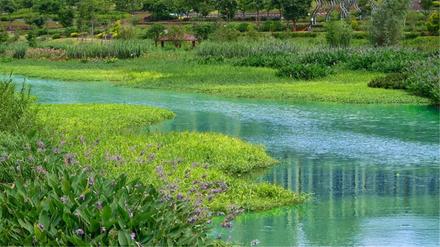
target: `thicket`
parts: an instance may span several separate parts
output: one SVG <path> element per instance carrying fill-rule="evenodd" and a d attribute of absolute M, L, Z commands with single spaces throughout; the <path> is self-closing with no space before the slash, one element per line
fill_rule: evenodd
<path fill-rule="evenodd" d="M 65 150 L 64 141 L 56 143 L 46 137 L 47 130 L 37 124 L 35 106 L 26 88 L 16 93 L 14 84 L 10 80 L 0 82 L 0 158 L 0 245 L 115 245 L 128 246 L 151 245 L 157 246 L 168 245 L 211 245 L 211 241 L 207 236 L 208 222 L 205 216 L 195 217 L 194 206 L 178 197 L 166 190 L 158 190 L 150 185 L 145 185 L 136 180 L 128 181 L 124 175 L 111 179 L 101 175 L 100 171 L 84 166 L 77 160 L 76 155 Z M 30 129 L 37 131 L 29 133 Z"/>

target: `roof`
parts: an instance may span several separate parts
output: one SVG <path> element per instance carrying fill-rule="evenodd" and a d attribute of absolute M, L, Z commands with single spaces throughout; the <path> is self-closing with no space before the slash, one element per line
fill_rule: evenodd
<path fill-rule="evenodd" d="M 185 34 L 181 37 L 176 37 L 165 35 L 163 36 L 158 40 L 163 41 L 177 41 L 175 40 L 184 41 L 196 41 L 198 40 L 194 35 L 186 34 Z"/>

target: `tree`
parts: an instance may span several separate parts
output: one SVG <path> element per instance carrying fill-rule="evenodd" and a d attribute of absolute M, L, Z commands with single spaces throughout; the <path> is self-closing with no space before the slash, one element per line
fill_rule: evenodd
<path fill-rule="evenodd" d="M 284 18 L 288 20 L 292 20 L 292 31 L 296 31 L 296 24 L 297 20 L 304 17 L 308 15 L 308 12 L 311 6 L 311 4 L 312 0 L 281 0 L 280 3 L 283 13 Z"/>
<path fill-rule="evenodd" d="M 142 8 L 142 1 L 140 0 L 114 0 L 115 4 L 116 10 L 128 12 L 133 13 L 133 12 Z"/>
<path fill-rule="evenodd" d="M 74 17 L 74 13 L 73 9 L 69 7 L 64 7 L 66 8 L 61 9 L 58 14 L 59 21 L 63 27 L 69 27 L 73 25 Z"/>
<path fill-rule="evenodd" d="M 217 2 L 218 6 L 218 8 L 220 13 L 225 19 L 230 20 L 234 18 L 237 10 L 238 5 L 236 0 L 221 0 Z"/>
<path fill-rule="evenodd" d="M 245 18 L 246 12 L 250 7 L 252 0 L 238 0 L 237 2 L 237 6 L 238 10 L 240 10 L 242 14 L 243 18 Z"/>
<path fill-rule="evenodd" d="M 251 5 L 252 9 L 256 10 L 256 20 L 257 26 L 259 26 L 260 20 L 260 12 L 264 7 L 264 1 L 262 0 L 253 0 L 252 2 L 251 0 Z"/>
<path fill-rule="evenodd" d="M 13 0 L 0 0 L 0 14 L 4 13 L 8 13 L 9 15 L 9 26 L 8 28 L 10 31 L 12 22 L 11 14 L 16 11 L 17 7 L 17 3 Z"/>
<path fill-rule="evenodd" d="M 386 46 L 398 44 L 402 35 L 408 8 L 409 4 L 409 0 L 384 0 L 376 9 L 372 11 L 369 30 L 370 40 L 374 46 Z"/>
<path fill-rule="evenodd" d="M 156 47 L 157 45 L 159 40 L 162 35 L 164 34 L 165 28 L 163 25 L 157 24 L 153 24 L 148 30 L 146 34 L 146 37 L 154 40 L 155 44 Z"/>
<path fill-rule="evenodd" d="M 108 9 L 108 2 L 104 0 L 81 0 L 78 4 L 78 27 L 79 29 L 83 29 L 85 25 L 89 27 L 90 27 L 90 32 L 93 36 L 97 18 L 97 14 L 107 9 Z"/>

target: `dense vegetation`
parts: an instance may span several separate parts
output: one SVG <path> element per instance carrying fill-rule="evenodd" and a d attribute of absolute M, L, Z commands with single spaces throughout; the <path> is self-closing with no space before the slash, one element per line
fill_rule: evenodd
<path fill-rule="evenodd" d="M 240 177 L 258 168 L 264 168 L 273 164 L 273 160 L 265 154 L 263 149 L 222 135 L 189 133 L 154 134 L 141 131 L 145 126 L 174 116 L 171 112 L 142 106 L 112 105 L 35 105 L 27 92 L 15 93 L 14 84 L 2 82 L 2 98 L 6 99 L 0 108 L 3 126 L 0 133 L 1 179 L 4 186 L 0 192 L 1 218 L 0 238 L 7 243 L 71 244 L 82 245 L 88 243 L 121 244 L 181 245 L 208 244 L 207 231 L 212 212 L 225 212 L 235 216 L 238 210 L 259 210 L 301 202 L 305 198 L 276 186 L 263 183 L 257 184 Z M 14 115 L 8 113 L 11 106 L 23 110 Z M 151 231 L 159 227 L 160 231 Z"/>

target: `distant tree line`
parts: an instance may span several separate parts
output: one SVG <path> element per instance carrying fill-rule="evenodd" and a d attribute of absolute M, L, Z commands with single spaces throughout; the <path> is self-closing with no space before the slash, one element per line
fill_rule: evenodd
<path fill-rule="evenodd" d="M 42 26 L 49 17 L 55 17 L 63 26 L 68 27 L 74 25 L 74 20 L 77 20 L 78 27 L 85 25 L 92 27 L 96 24 L 98 15 L 103 14 L 108 14 L 112 11 L 116 11 L 128 13 L 133 13 L 137 11 L 148 11 L 152 14 L 152 18 L 158 20 L 170 18 L 172 16 L 188 16 L 192 13 L 200 17 L 206 17 L 214 12 L 226 20 L 230 20 L 240 13 L 244 16 L 246 12 L 251 11 L 256 14 L 256 21 L 259 22 L 261 12 L 277 11 L 287 19 L 295 23 L 297 19 L 307 16 L 310 9 L 312 0 L 0 0 L 0 14 L 5 15 L 12 14 L 18 11 L 28 10 L 35 14 L 33 18 L 29 18 L 29 22 L 38 26 Z"/>

